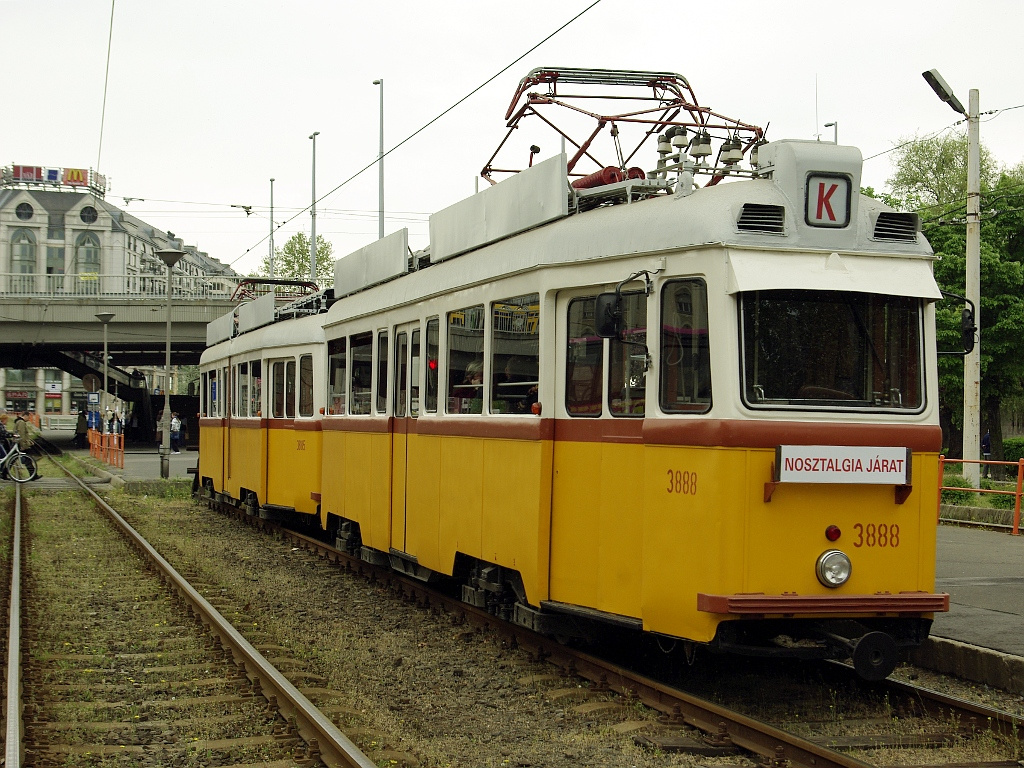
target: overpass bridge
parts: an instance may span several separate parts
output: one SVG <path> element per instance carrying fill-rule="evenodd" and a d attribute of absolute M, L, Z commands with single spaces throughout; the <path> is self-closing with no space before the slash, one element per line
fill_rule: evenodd
<path fill-rule="evenodd" d="M 126 400 L 139 400 L 147 394 L 146 384 L 130 374 L 135 367 L 165 365 L 167 305 L 167 275 L 42 274 L 0 273 L 0 368 L 52 367 L 81 377 L 94 372 L 102 380 L 103 325 L 95 315 L 108 312 L 114 315 L 107 328 L 109 391 Z M 206 346 L 206 324 L 232 310 L 239 302 L 233 297 L 242 276 L 192 275 L 173 275 L 171 289 L 171 365 L 196 365 Z"/>

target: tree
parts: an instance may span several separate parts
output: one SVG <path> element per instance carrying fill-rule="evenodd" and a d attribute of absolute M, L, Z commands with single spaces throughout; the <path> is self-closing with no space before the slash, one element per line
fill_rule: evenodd
<path fill-rule="evenodd" d="M 275 248 L 274 277 L 286 279 L 308 280 L 310 271 L 310 241 L 304 232 L 298 232 L 289 239 L 283 247 Z M 320 288 L 333 287 L 334 278 L 333 245 L 324 239 L 322 235 L 317 235 L 317 283 Z M 264 258 L 254 276 L 267 278 L 270 274 L 269 254 Z"/>
<path fill-rule="evenodd" d="M 1024 360 L 1017 352 L 1018 342 L 1024 332 L 1024 216 L 1015 208 L 1024 195 L 1024 166 L 1002 173 L 985 147 L 980 148 L 982 192 L 981 211 L 981 362 L 982 376 L 981 409 L 982 427 L 992 430 L 994 459 L 1002 459 L 1002 406 L 1006 401 L 1019 399 L 1024 390 Z M 892 192 L 887 202 L 905 210 L 916 210 L 921 215 L 923 231 L 939 259 L 935 264 L 935 277 L 941 289 L 962 295 L 965 291 L 966 239 L 966 136 L 955 135 L 910 141 L 900 146 L 895 157 L 895 174 L 889 181 Z M 939 357 L 940 415 L 949 455 L 962 456 L 963 386 L 963 362 L 960 356 L 946 355 Z M 948 301 L 937 304 L 936 317 L 939 350 L 960 348 L 961 326 L 959 302 Z"/>

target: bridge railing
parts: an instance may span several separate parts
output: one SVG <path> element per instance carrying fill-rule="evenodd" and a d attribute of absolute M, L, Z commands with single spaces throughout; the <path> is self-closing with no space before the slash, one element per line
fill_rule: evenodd
<path fill-rule="evenodd" d="M 167 297 L 167 275 L 145 274 L 132 275 L 89 273 L 55 274 L 11 273 L 0 273 L 0 298 L 24 298 L 75 299 L 90 298 L 149 299 Z M 172 279 L 172 296 L 178 300 L 230 299 L 242 276 L 176 275 Z"/>

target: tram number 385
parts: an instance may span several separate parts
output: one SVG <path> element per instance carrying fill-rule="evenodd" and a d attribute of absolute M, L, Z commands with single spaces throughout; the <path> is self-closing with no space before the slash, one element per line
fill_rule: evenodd
<path fill-rule="evenodd" d="M 669 469 L 667 472 L 667 492 L 670 494 L 697 495 L 697 490 L 698 476 L 696 472 Z"/>
<path fill-rule="evenodd" d="M 856 538 L 853 543 L 853 547 L 898 547 L 900 542 L 900 529 L 898 524 L 888 525 L 884 523 L 876 525 L 872 523 L 866 524 L 857 523 L 853 526 Z"/>

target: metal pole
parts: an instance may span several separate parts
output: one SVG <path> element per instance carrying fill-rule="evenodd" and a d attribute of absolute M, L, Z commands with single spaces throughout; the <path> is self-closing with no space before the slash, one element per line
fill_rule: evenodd
<path fill-rule="evenodd" d="M 373 80 L 374 85 L 379 85 L 380 89 L 379 108 L 379 149 L 378 160 L 379 182 L 379 233 L 379 239 L 384 238 L 384 79 Z"/>
<path fill-rule="evenodd" d="M 98 320 L 103 324 L 103 387 L 100 407 L 101 419 L 101 425 L 100 432 L 107 432 L 107 421 L 105 417 L 106 410 L 109 408 L 108 377 L 108 336 L 107 327 L 110 321 L 115 317 L 115 313 L 107 312 L 103 312 L 95 315 Z"/>
<path fill-rule="evenodd" d="M 274 250 L 274 242 L 273 191 L 273 186 L 275 179 L 271 176 L 270 181 L 270 223 L 269 250 L 269 278 L 274 279 L 274 261 L 275 257 Z"/>
<path fill-rule="evenodd" d="M 171 415 L 170 410 L 171 356 L 171 333 L 172 319 L 171 310 L 173 267 L 184 255 L 183 251 L 172 249 L 157 250 L 157 256 L 167 265 L 167 286 L 166 343 L 165 365 L 166 371 L 166 380 L 164 390 L 164 406 L 160 424 L 162 432 L 162 438 L 160 450 L 160 461 L 161 477 L 165 479 L 169 478 L 170 430 Z"/>
<path fill-rule="evenodd" d="M 316 136 L 319 135 L 319 131 L 315 131 L 308 137 L 313 141 L 312 158 L 312 193 L 311 216 L 310 260 L 310 281 L 316 282 L 317 278 L 316 237 L 316 198 L 315 187 L 316 153 Z"/>
<path fill-rule="evenodd" d="M 825 123 L 825 127 L 833 127 L 834 136 L 833 143 L 838 145 L 838 122 L 837 121 L 833 122 Z"/>
<path fill-rule="evenodd" d="M 964 415 L 963 448 L 964 458 L 974 461 L 980 460 L 980 394 L 981 372 L 980 358 L 981 348 L 980 340 L 982 324 L 980 280 L 980 147 L 979 124 L 979 90 L 971 89 L 969 93 L 968 132 L 968 164 L 966 244 L 966 296 L 976 307 L 975 323 L 978 329 L 978 339 L 973 349 L 964 359 Z M 979 486 L 979 464 L 965 464 L 965 475 L 975 488 Z"/>

